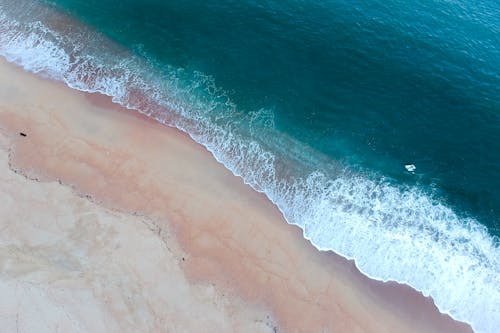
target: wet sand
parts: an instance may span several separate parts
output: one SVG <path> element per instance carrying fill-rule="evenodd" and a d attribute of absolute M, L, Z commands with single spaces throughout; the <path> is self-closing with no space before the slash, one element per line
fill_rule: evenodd
<path fill-rule="evenodd" d="M 163 126 L 137 113 L 114 105 L 107 97 L 82 93 L 27 73 L 1 60 L 0 65 L 0 131 L 2 138 L 0 166 L 2 181 L 2 202 L 9 202 L 0 211 L 2 235 L 0 239 L 0 290 L 9 296 L 0 298 L 0 323 L 14 327 L 21 322 L 26 332 L 37 323 L 51 331 L 58 327 L 76 331 L 158 331 L 181 332 L 205 331 L 354 332 L 472 332 L 468 326 L 439 313 L 432 300 L 403 285 L 373 281 L 360 274 L 353 263 L 330 252 L 320 252 L 302 237 L 301 230 L 286 223 L 277 208 L 218 163 L 205 149 L 177 130 Z"/>

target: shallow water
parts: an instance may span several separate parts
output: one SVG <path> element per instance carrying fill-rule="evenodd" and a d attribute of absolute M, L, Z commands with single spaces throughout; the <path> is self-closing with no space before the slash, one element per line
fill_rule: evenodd
<path fill-rule="evenodd" d="M 278 205 L 289 222 L 300 226 L 318 248 L 330 249 L 355 260 L 361 270 L 374 278 L 404 282 L 432 296 L 441 310 L 470 323 L 479 332 L 493 332 L 500 322 L 500 263 L 499 236 L 500 182 L 500 5 L 490 0 L 476 3 L 434 1 L 423 3 L 344 1 L 191 1 L 180 4 L 172 1 L 91 1 L 59 0 L 44 4 L 20 1 L 14 9 L 9 1 L 1 1 L 0 54 L 34 72 L 62 80 L 75 89 L 104 92 L 119 102 L 187 132 L 206 147 L 227 167 Z M 88 28 L 64 17 L 59 10 L 87 24 Z M 405 165 L 415 165 L 415 171 L 408 171 Z"/>

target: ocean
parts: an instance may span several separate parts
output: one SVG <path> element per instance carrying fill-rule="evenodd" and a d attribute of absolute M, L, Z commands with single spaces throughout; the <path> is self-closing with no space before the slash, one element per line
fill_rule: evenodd
<path fill-rule="evenodd" d="M 302 227 L 305 237 L 320 250 L 330 250 L 356 261 L 359 270 L 375 279 L 405 283 L 433 298 L 440 311 L 471 324 L 476 332 L 498 332 L 500 326 L 500 3 L 496 1 L 328 1 L 286 0 L 280 1 L 58 0 L 52 1 L 0 0 L 0 55 L 34 73 L 59 80 L 76 89 L 110 95 L 115 102 L 145 114 L 169 126 L 180 128 L 209 150 L 217 160 L 277 205 L 289 223 Z"/>

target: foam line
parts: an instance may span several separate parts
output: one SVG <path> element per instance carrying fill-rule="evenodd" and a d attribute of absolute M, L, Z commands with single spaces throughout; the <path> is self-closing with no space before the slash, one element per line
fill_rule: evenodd
<path fill-rule="evenodd" d="M 297 225 L 303 229 L 304 236 L 320 250 L 331 250 L 347 258 L 352 259 L 363 273 L 374 279 L 404 283 L 432 297 L 441 311 L 470 324 L 476 332 L 496 333 L 500 323 L 500 248 L 498 239 L 488 234 L 487 229 L 473 219 L 458 216 L 454 211 L 418 188 L 392 185 L 384 180 L 345 171 L 331 173 L 325 167 L 313 172 L 286 173 L 287 157 L 279 153 L 285 144 L 297 155 L 305 152 L 298 143 L 273 131 L 272 111 L 260 109 L 249 115 L 241 113 L 225 94 L 214 86 L 212 80 L 201 73 L 191 73 L 189 83 L 179 69 L 168 68 L 160 76 L 151 63 L 117 47 L 104 37 L 87 27 L 71 28 L 67 18 L 49 7 L 21 0 L 12 8 L 8 1 L 0 0 L 0 55 L 32 72 L 65 82 L 69 87 L 88 92 L 98 92 L 112 97 L 114 102 L 143 113 L 167 125 L 179 128 L 208 149 L 217 160 L 255 189 L 266 194 L 279 208 L 289 223 Z"/>

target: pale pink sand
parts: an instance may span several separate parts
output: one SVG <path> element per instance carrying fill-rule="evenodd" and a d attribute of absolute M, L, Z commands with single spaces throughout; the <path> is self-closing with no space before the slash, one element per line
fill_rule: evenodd
<path fill-rule="evenodd" d="M 332 253 L 321 253 L 303 238 L 299 229 L 286 223 L 278 210 L 262 195 L 255 192 L 214 160 L 207 151 L 176 130 L 168 128 L 135 113 L 112 105 L 107 98 L 73 91 L 59 84 L 38 78 L 2 61 L 0 68 L 0 126 L 7 137 L 12 167 L 30 177 L 46 181 L 57 180 L 71 187 L 80 195 L 87 196 L 104 207 L 147 217 L 162 234 L 174 234 L 170 241 L 186 253 L 178 261 L 192 288 L 213 285 L 218 294 L 239 309 L 247 303 L 248 315 L 238 314 L 243 321 L 268 311 L 270 315 L 268 328 L 276 327 L 278 331 L 299 332 L 472 332 L 468 326 L 439 313 L 430 299 L 405 286 L 377 282 L 364 277 L 352 263 Z M 161 313 L 154 313 L 158 322 L 165 323 L 165 330 L 178 331 L 168 326 Z M 160 254 L 153 252 L 140 257 L 144 262 Z M 126 246 L 140 247 L 140 239 L 135 239 Z M 218 311 L 234 319 L 224 306 Z M 120 280 L 120 272 L 112 271 L 111 275 Z M 198 321 L 195 313 L 185 320 Z M 94 267 L 100 269 L 108 263 L 101 262 Z M 233 322 L 230 331 L 244 330 L 235 327 Z M 134 312 L 134 301 L 128 310 Z M 20 136 L 19 132 L 27 133 L 27 137 Z"/>
<path fill-rule="evenodd" d="M 188 281 L 181 268 L 183 253 L 165 230 L 160 233 L 153 221 L 147 218 L 108 210 L 76 195 L 71 189 L 56 182 L 35 182 L 15 173 L 8 168 L 7 141 L 0 130 L 0 228 L 0 332 L 63 332 L 236 332 L 272 332 L 274 323 L 265 308 L 253 306 L 236 297 L 225 297 L 210 284 L 194 284 Z"/>

